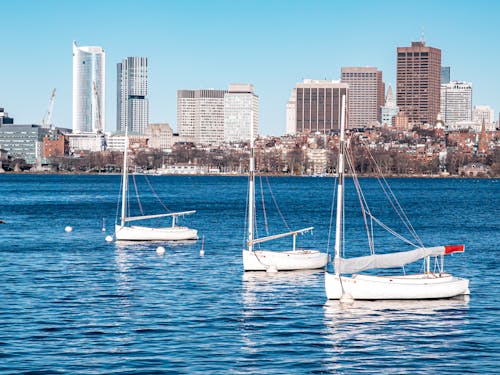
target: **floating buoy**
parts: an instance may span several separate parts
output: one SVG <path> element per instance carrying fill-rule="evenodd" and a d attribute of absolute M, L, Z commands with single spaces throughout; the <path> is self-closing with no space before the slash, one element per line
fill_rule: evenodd
<path fill-rule="evenodd" d="M 204 257 L 205 253 L 204 248 L 204 235 L 202 238 L 202 246 L 200 252 L 200 257 Z"/>
<path fill-rule="evenodd" d="M 113 240 L 113 236 L 109 235 L 105 237 L 105 241 L 108 242 L 112 242 Z"/>
<path fill-rule="evenodd" d="M 105 220 L 103 217 L 102 222 L 102 232 L 106 232 Z"/>
<path fill-rule="evenodd" d="M 351 294 L 347 293 L 343 293 L 339 301 L 342 303 L 347 304 L 352 304 L 354 303 L 354 299 Z"/>
<path fill-rule="evenodd" d="M 165 253 L 165 248 L 161 246 L 159 246 L 158 248 L 157 246 L 156 253 L 159 255 L 164 255 Z"/>
<path fill-rule="evenodd" d="M 266 270 L 267 273 L 277 273 L 278 271 L 277 267 L 274 265 L 269 265 Z"/>
<path fill-rule="evenodd" d="M 65 232 L 72 232 L 73 228 L 70 226 L 66 226 L 65 228 Z"/>

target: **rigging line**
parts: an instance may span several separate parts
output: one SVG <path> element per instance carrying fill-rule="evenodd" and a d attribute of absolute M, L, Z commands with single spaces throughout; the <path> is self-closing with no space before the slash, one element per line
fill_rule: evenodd
<path fill-rule="evenodd" d="M 116 210 L 115 219 L 115 223 L 119 222 L 118 221 L 117 218 L 118 220 L 120 210 L 121 196 L 123 180 L 123 178 L 121 178 L 120 181 L 121 181 L 120 186 L 120 191 L 118 195 Z"/>
<path fill-rule="evenodd" d="M 352 149 L 349 149 L 346 153 L 346 159 L 348 166 L 351 170 L 354 184 L 356 189 L 361 209 L 368 241 L 370 251 L 373 255 L 374 253 L 373 234 L 370 234 L 370 229 L 368 225 L 367 217 L 366 213 L 370 214 L 370 211 L 362 190 L 354 167 L 353 162 L 352 154 L 351 153 Z"/>
<path fill-rule="evenodd" d="M 334 181 L 334 186 L 332 198 L 332 202 L 330 212 L 330 216 L 329 227 L 327 245 L 327 254 L 329 254 L 330 248 L 331 234 L 332 232 L 333 220 L 335 209 L 334 211 L 335 205 L 335 199 L 337 188 L 337 176 L 335 176 Z"/>
<path fill-rule="evenodd" d="M 161 205 L 167 212 L 171 212 L 171 211 L 163 202 L 159 196 L 156 192 L 151 183 L 148 177 L 149 176 L 144 175 L 145 180 L 153 194 Z"/>
<path fill-rule="evenodd" d="M 134 174 L 132 174 L 133 184 L 134 184 L 134 188 L 136 195 L 136 197 L 141 215 L 144 215 L 143 208 L 142 210 L 142 205 L 139 197 L 138 190 L 136 182 L 136 179 Z"/>
<path fill-rule="evenodd" d="M 396 196 L 385 178 L 382 173 L 379 165 L 375 160 L 367 146 L 366 149 L 373 163 L 377 169 L 378 174 L 377 179 L 380 185 L 391 205 L 400 218 L 403 223 L 410 233 L 419 244 L 423 247 L 423 243 L 413 227 L 411 223 L 404 210 L 400 204 Z M 387 193 L 386 188 L 390 193 L 390 195 Z M 383 185 L 381 182 L 381 178 L 384 183 Z M 396 203 L 397 207 L 393 204 Z"/>
<path fill-rule="evenodd" d="M 248 235 L 248 218 L 249 194 L 249 183 L 247 183 L 247 192 L 246 197 L 245 214 L 244 230 L 243 239 L 243 248 L 247 248 L 248 244 L 247 245 Z"/>
<path fill-rule="evenodd" d="M 375 222 L 394 236 L 405 242 L 410 245 L 416 248 L 417 248 L 420 246 L 413 243 L 409 240 L 404 237 L 383 223 L 378 219 L 372 215 L 370 215 Z"/>
<path fill-rule="evenodd" d="M 270 192 L 272 199 L 279 214 L 286 228 L 290 231 L 292 231 L 291 230 L 286 221 L 278 205 L 272 190 L 270 185 L 268 176 L 266 176 L 266 180 L 268 188 Z"/>
<path fill-rule="evenodd" d="M 264 195 L 262 181 L 262 177 L 263 176 L 259 175 L 260 187 L 261 197 L 263 212 L 265 226 L 266 234 L 269 235 L 269 232 L 268 223 L 265 205 Z"/>

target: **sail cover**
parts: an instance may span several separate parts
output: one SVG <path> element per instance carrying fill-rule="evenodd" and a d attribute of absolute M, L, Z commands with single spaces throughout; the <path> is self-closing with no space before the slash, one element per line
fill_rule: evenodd
<path fill-rule="evenodd" d="M 376 254 L 368 256 L 349 258 L 348 259 L 339 257 L 335 259 L 334 264 L 336 272 L 343 274 L 351 274 L 360 272 L 366 270 L 380 268 L 390 268 L 401 267 L 407 264 L 411 263 L 428 256 L 436 256 L 449 254 L 455 252 L 464 252 L 464 245 L 451 245 L 449 246 L 441 246 L 425 248 L 418 248 L 413 250 L 388 254 Z"/>

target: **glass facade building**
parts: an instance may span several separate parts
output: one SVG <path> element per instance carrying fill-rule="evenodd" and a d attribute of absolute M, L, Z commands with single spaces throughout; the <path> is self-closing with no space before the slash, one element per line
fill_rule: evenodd
<path fill-rule="evenodd" d="M 139 134 L 144 134 L 149 122 L 149 110 L 147 97 L 148 87 L 147 79 L 148 71 L 148 62 L 146 57 L 129 57 L 117 64 L 117 131 L 124 132 L 127 126 L 129 132 L 133 132 Z"/>
<path fill-rule="evenodd" d="M 77 133 L 105 131 L 105 53 L 103 48 L 95 46 L 88 46 L 78 47 L 73 41 L 73 115 L 72 122 L 73 132 Z"/>

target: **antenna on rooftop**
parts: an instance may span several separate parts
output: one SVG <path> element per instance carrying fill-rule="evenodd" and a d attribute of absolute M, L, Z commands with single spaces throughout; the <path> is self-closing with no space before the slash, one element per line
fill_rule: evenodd
<path fill-rule="evenodd" d="M 422 44 L 425 44 L 424 27 L 425 26 L 422 26 L 421 40 Z"/>

